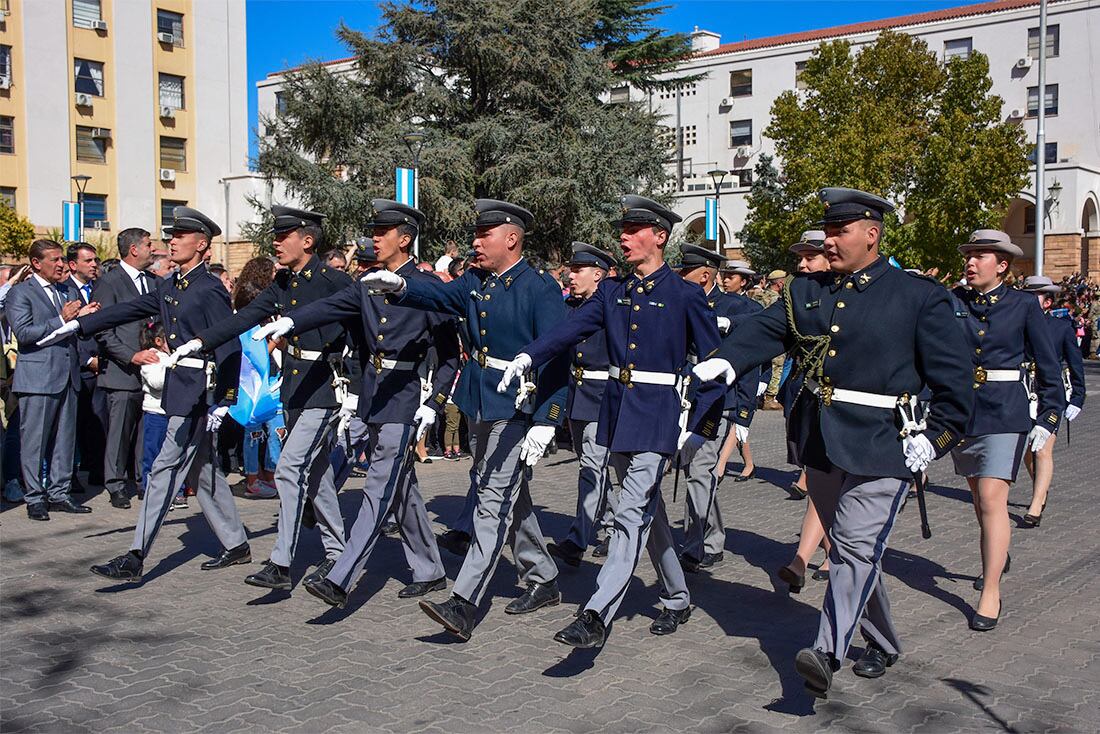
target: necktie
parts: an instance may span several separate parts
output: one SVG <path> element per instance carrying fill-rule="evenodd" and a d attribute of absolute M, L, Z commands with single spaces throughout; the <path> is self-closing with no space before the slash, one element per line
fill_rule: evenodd
<path fill-rule="evenodd" d="M 50 285 L 47 290 L 50 292 L 51 298 L 57 310 L 59 315 L 63 312 L 60 296 L 55 285 Z"/>
<path fill-rule="evenodd" d="M 138 275 L 138 289 L 140 294 L 143 295 L 147 294 L 148 290 L 146 282 L 146 273 L 140 272 Z"/>
<path fill-rule="evenodd" d="M 89 303 L 92 287 L 91 283 L 85 283 L 81 288 L 83 296 L 85 303 Z"/>

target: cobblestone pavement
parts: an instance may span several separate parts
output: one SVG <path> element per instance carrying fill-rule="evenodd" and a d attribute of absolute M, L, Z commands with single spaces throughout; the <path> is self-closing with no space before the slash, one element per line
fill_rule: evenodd
<path fill-rule="evenodd" d="M 56 514 L 48 524 L 30 523 L 21 507 L 7 507 L 0 518 L 0 657 L 0 727 L 4 731 L 92 732 L 381 731 L 479 732 L 794 731 L 1095 731 L 1100 729 L 1100 644 L 1095 583 L 1100 537 L 1094 527 L 1100 404 L 1095 396 L 1072 428 L 1072 444 L 1057 442 L 1054 490 L 1041 528 L 1015 530 L 1001 625 L 992 633 L 972 633 L 966 623 L 977 596 L 970 584 L 979 569 L 976 522 L 962 483 L 942 460 L 933 467 L 930 506 L 934 537 L 921 540 L 915 506 L 903 512 L 884 563 L 897 623 L 908 649 L 886 676 L 872 682 L 839 672 L 830 701 L 813 704 L 793 671 L 792 655 L 814 638 L 824 584 L 811 581 L 801 595 L 790 596 L 772 573 L 792 555 L 804 506 L 782 490 L 795 475 L 783 462 L 781 414 L 759 412 L 752 430 L 759 479 L 741 485 L 726 480 L 720 491 L 728 526 L 726 560 L 710 574 L 688 576 L 696 610 L 687 625 L 668 638 L 647 633 L 657 598 L 653 568 L 643 560 L 604 650 L 571 653 L 550 639 L 591 591 L 598 566 L 590 561 L 561 573 L 565 604 L 523 618 L 507 617 L 502 606 L 519 591 L 508 555 L 498 569 L 472 641 L 458 645 L 396 591 L 410 579 L 397 540 L 383 539 L 344 611 L 330 610 L 299 587 L 291 594 L 266 594 L 240 583 L 273 545 L 275 501 L 241 501 L 256 564 L 218 572 L 200 572 L 198 563 L 218 549 L 196 506 L 170 514 L 140 587 L 110 586 L 87 568 L 126 549 L 137 512 L 111 509 L 104 494 L 88 500 L 96 512 L 79 517 Z M 564 534 L 574 502 L 576 462 L 561 451 L 536 468 L 533 490 L 545 534 Z M 418 470 L 434 520 L 448 520 L 460 508 L 470 463 L 437 462 Z M 321 554 L 316 531 L 305 532 L 296 577 Z M 1017 523 L 1026 510 L 1029 482 L 1013 489 L 1010 510 Z M 1089 390 L 1100 396 L 1100 364 L 1089 363 Z M 344 493 L 345 515 L 355 513 L 358 492 Z M 458 571 L 459 559 L 444 553 L 450 578 Z"/>

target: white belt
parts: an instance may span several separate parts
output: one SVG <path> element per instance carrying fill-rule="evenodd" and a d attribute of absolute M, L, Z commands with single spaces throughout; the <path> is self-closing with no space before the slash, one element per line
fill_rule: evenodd
<path fill-rule="evenodd" d="M 287 347 L 286 353 L 298 360 L 307 361 L 317 361 L 327 357 L 329 354 L 321 351 L 307 350 L 294 347 Z"/>
<path fill-rule="evenodd" d="M 1017 369 L 987 369 L 979 367 L 975 369 L 975 382 L 1015 382 L 1021 380 L 1021 371 Z"/>
<path fill-rule="evenodd" d="M 177 367 L 185 367 L 195 369 L 206 369 L 207 361 L 202 359 L 189 357 L 185 357 L 180 359 L 175 363 Z"/>
<path fill-rule="evenodd" d="M 504 371 L 511 364 L 511 360 L 501 359 L 489 356 L 480 352 L 474 356 L 473 360 L 477 362 L 482 367 L 489 367 L 497 370 Z"/>
<path fill-rule="evenodd" d="M 899 404 L 899 397 L 833 387 L 828 385 L 823 386 L 811 379 L 807 379 L 806 383 L 814 394 L 821 398 L 825 405 L 837 402 L 860 405 L 884 409 L 895 409 Z"/>
<path fill-rule="evenodd" d="M 605 370 L 590 370 L 579 367 L 574 367 L 572 371 L 574 379 L 581 380 L 606 381 L 609 377 L 609 372 Z"/>
<path fill-rule="evenodd" d="M 417 367 L 417 363 L 410 361 L 399 361 L 391 359 L 381 358 L 374 356 L 371 360 L 371 364 L 379 371 L 383 370 L 414 371 Z"/>
<path fill-rule="evenodd" d="M 637 370 L 610 365 L 608 369 L 608 377 L 624 384 L 634 383 L 670 386 L 675 387 L 680 380 L 680 376 L 674 373 L 669 373 Z"/>

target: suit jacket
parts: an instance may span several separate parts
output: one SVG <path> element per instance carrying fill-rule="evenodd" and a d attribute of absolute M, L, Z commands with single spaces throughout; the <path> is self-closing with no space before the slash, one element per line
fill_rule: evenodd
<path fill-rule="evenodd" d="M 76 336 L 71 336 L 60 342 L 44 347 L 37 347 L 36 342 L 62 326 L 62 321 L 57 309 L 38 281 L 33 276 L 12 287 L 6 299 L 5 308 L 6 316 L 19 344 L 19 352 L 12 388 L 15 393 L 53 395 L 69 387 L 79 389 L 80 379 Z M 80 298 L 72 292 L 62 282 L 58 286 L 63 302 Z"/>
<path fill-rule="evenodd" d="M 139 335 L 145 320 L 136 320 L 96 334 L 93 338 L 101 349 L 100 372 L 97 385 L 101 388 L 114 390 L 141 391 L 140 366 L 131 364 L 130 360 L 139 349 Z M 98 302 L 104 308 L 136 299 L 140 294 L 126 270 L 120 266 L 103 275 L 94 283 L 92 300 Z M 147 273 L 147 281 L 150 291 L 156 287 L 156 279 Z"/>

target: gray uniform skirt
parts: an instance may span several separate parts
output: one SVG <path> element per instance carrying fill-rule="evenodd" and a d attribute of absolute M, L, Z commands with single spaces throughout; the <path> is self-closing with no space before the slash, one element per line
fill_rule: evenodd
<path fill-rule="evenodd" d="M 978 436 L 968 436 L 951 452 L 956 474 L 970 478 L 987 477 L 1000 479 L 1010 482 L 1015 482 L 1025 447 L 1027 434 L 1023 433 L 1001 433 Z"/>

